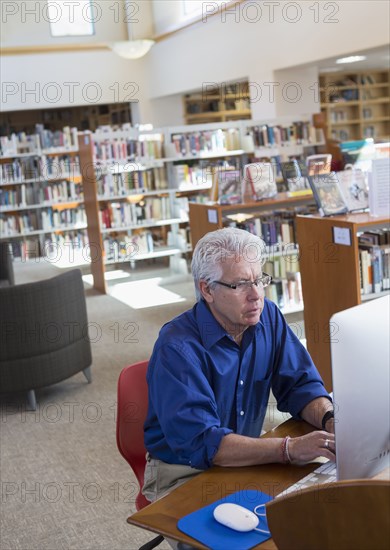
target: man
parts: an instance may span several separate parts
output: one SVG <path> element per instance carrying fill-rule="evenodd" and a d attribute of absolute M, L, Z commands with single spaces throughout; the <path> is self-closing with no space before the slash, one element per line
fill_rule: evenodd
<path fill-rule="evenodd" d="M 154 500 L 184 481 L 191 475 L 212 466 L 241 466 L 279 462 L 309 461 L 320 455 L 334 460 L 333 405 L 316 368 L 306 350 L 288 326 L 278 307 L 264 297 L 264 287 L 270 283 L 271 277 L 261 271 L 264 260 L 264 241 L 246 231 L 234 228 L 227 228 L 209 233 L 198 242 L 193 252 L 192 271 L 198 301 L 194 307 L 166 324 L 161 330 L 150 359 L 147 377 L 149 392 L 149 405 L 145 428 L 145 443 L 148 453 L 143 492 L 149 500 Z M 259 438 L 271 389 L 277 400 L 279 410 L 289 412 L 294 418 L 302 418 L 320 430 L 298 438 Z"/>

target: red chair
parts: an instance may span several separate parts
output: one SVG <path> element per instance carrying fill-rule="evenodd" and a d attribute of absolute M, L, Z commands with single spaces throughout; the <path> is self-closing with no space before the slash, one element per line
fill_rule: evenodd
<path fill-rule="evenodd" d="M 126 367 L 121 371 L 118 381 L 117 392 L 117 409 L 116 432 L 117 446 L 124 459 L 128 462 L 136 477 L 140 487 L 139 492 L 136 498 L 136 509 L 140 510 L 150 503 L 141 492 L 144 481 L 144 471 L 146 463 L 146 450 L 144 444 L 144 431 L 143 427 L 147 412 L 148 400 L 146 373 L 148 361 L 142 361 Z M 142 546 L 139 550 L 149 550 L 155 547 L 165 539 L 161 535 Z"/>

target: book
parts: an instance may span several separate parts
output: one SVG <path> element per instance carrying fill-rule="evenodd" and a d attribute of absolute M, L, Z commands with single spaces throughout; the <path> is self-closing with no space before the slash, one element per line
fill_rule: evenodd
<path fill-rule="evenodd" d="M 308 175 L 315 176 L 315 175 L 329 173 L 331 170 L 332 154 L 316 154 L 314 155 L 310 155 L 306 158 L 307 170 Z"/>
<path fill-rule="evenodd" d="M 273 197 L 277 194 L 276 175 L 275 165 L 271 163 L 261 162 L 248 164 L 244 167 L 244 185 L 249 184 L 252 194 L 254 200 L 260 200 Z"/>
<path fill-rule="evenodd" d="M 350 212 L 358 210 L 363 210 L 368 208 L 368 187 L 366 174 L 362 170 L 356 169 L 358 170 L 345 170 L 336 173 L 340 187 Z"/>
<path fill-rule="evenodd" d="M 218 194 L 219 204 L 236 204 L 242 202 L 242 181 L 241 174 L 240 170 L 221 169 L 217 171 Z"/>
<path fill-rule="evenodd" d="M 307 177 L 307 170 L 305 165 L 302 161 L 295 159 L 291 159 L 293 160 L 282 162 L 281 165 L 281 169 L 284 180 L 287 186 L 289 192 L 293 192 L 308 189 L 309 185 Z"/>
<path fill-rule="evenodd" d="M 346 202 L 340 188 L 338 179 L 335 171 L 328 174 L 319 174 L 314 177 L 308 176 L 309 183 L 312 189 L 315 200 L 320 213 L 323 216 L 327 216 L 346 213 L 348 209 Z"/>

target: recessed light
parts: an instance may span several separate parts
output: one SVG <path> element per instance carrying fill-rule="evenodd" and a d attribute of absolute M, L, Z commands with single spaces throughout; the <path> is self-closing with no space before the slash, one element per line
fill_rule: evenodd
<path fill-rule="evenodd" d="M 362 56 L 356 55 L 358 56 L 351 56 L 337 59 L 336 62 L 337 64 L 348 63 L 352 63 L 365 60 L 366 58 L 366 56 Z"/>

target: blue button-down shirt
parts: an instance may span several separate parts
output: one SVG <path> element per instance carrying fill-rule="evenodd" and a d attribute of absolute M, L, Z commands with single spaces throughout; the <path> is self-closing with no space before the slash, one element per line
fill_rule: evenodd
<path fill-rule="evenodd" d="M 202 470 L 210 467 L 223 437 L 230 432 L 257 438 L 261 432 L 271 389 L 276 398 L 279 410 L 299 418 L 299 412 L 312 400 L 321 396 L 329 397 L 316 368 L 305 348 L 287 324 L 276 304 L 265 299 L 264 309 L 259 322 L 244 332 L 241 346 L 237 345 L 232 338 L 216 320 L 204 301 L 200 301 L 190 310 L 180 315 L 162 327 L 149 362 L 147 377 L 149 392 L 149 403 L 145 429 L 145 445 L 151 456 L 168 463 L 185 464 Z"/>

